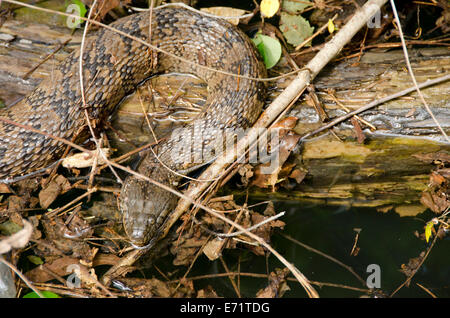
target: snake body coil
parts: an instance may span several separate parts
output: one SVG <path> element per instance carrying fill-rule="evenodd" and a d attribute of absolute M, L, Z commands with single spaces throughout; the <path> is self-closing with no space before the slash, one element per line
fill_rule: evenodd
<path fill-rule="evenodd" d="M 106 29 L 102 29 L 86 39 L 83 57 L 83 73 L 85 98 L 91 121 L 99 124 L 110 116 L 115 107 L 124 96 L 132 92 L 138 84 L 153 74 L 169 71 L 195 74 L 207 82 L 209 95 L 202 113 L 191 123 L 184 128 L 188 132 L 199 126 L 202 133 L 192 139 L 192 150 L 194 155 L 213 143 L 214 135 L 225 129 L 239 127 L 246 128 L 254 122 L 261 111 L 263 103 L 264 85 L 260 82 L 216 72 L 198 65 L 231 73 L 256 78 L 265 76 L 265 72 L 250 41 L 241 31 L 224 20 L 205 16 L 180 7 L 166 7 L 154 10 L 152 18 L 151 43 L 161 49 L 197 64 L 187 63 L 168 55 L 154 52 L 145 45 Z M 5 180 L 46 167 L 62 155 L 67 146 L 50 135 L 81 143 L 85 137 L 86 119 L 83 112 L 79 78 L 79 51 L 75 51 L 45 80 L 30 94 L 20 102 L 12 107 L 0 110 L 0 117 L 6 120 L 0 122 L 0 180 Z M 178 200 L 174 195 L 136 177 L 130 175 L 125 181 L 121 194 L 121 207 L 124 213 L 124 227 L 131 241 L 138 245 L 146 244 L 155 234 Z M 149 31 L 149 12 L 141 12 L 116 21 L 110 26 L 147 42 Z M 158 181 L 171 186 L 179 179 L 165 168 L 152 155 L 148 155 L 139 166 L 138 171 Z M 176 171 L 188 169 L 195 165 L 188 160 L 173 157 L 173 148 L 183 141 L 172 138 L 157 147 L 158 156 L 165 165 Z M 45 132 L 48 136 L 28 130 L 26 126 Z M 17 126 L 10 122 L 22 124 Z"/>

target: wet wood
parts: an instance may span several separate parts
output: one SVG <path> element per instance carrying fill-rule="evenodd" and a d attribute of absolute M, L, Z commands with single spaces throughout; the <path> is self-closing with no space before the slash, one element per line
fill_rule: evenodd
<path fill-rule="evenodd" d="M 334 118 L 346 113 L 344 107 L 352 111 L 372 101 L 392 94 L 412 86 L 411 80 L 406 68 L 402 50 L 397 50 L 378 52 L 367 52 L 359 62 L 355 59 L 339 62 L 329 66 L 318 76 L 314 82 L 319 98 L 324 105 L 329 117 Z M 391 101 L 366 112 L 361 116 L 376 128 L 375 135 L 393 135 L 426 136 L 444 141 L 435 125 L 415 92 L 407 96 Z M 450 72 L 450 51 L 446 48 L 412 48 L 409 52 L 414 73 L 419 83 L 442 76 Z M 448 82 L 421 90 L 437 119 L 448 133 L 450 129 L 450 82 Z M 306 132 L 320 125 L 317 120 L 312 119 L 317 116 L 311 107 L 297 107 L 294 112 L 300 119 L 301 131 Z M 348 121 L 339 127 L 342 131 L 352 129 L 352 124 Z"/>
<path fill-rule="evenodd" d="M 307 174 L 301 184 L 296 185 L 294 180 L 290 180 L 288 187 L 285 182 L 278 188 L 276 192 L 264 191 L 254 187 L 250 192 L 256 198 L 269 198 L 277 200 L 304 200 L 339 205 L 375 207 L 393 204 L 400 206 L 415 204 L 419 201 L 421 192 L 426 189 L 430 177 L 430 173 L 436 166 L 419 160 L 413 155 L 425 153 L 434 153 L 438 151 L 450 151 L 450 146 L 428 140 L 399 137 L 371 138 L 364 144 L 359 144 L 355 141 L 348 140 L 343 142 L 332 136 L 327 136 L 311 142 L 305 143 L 299 155 L 293 159 Z"/>

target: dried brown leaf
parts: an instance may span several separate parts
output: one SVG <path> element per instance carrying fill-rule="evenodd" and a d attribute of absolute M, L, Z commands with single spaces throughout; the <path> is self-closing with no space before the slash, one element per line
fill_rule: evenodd
<path fill-rule="evenodd" d="M 420 202 L 424 205 L 430 209 L 435 213 L 439 214 L 443 212 L 447 209 L 450 208 L 450 201 L 445 197 L 443 193 L 439 194 L 440 193 L 430 192 L 424 192 L 421 197 Z"/>
<path fill-rule="evenodd" d="M 279 176 L 282 170 L 283 165 L 286 161 L 290 154 L 297 144 L 300 136 L 294 133 L 290 133 L 282 138 L 280 141 L 278 150 L 278 157 L 276 161 L 272 160 L 267 163 L 258 165 L 254 170 L 255 176 L 251 184 L 263 188 L 272 187 L 273 191 L 275 185 L 282 180 Z M 273 164 L 277 164 L 277 167 L 273 168 Z M 270 174 L 265 172 L 272 170 Z"/>
<path fill-rule="evenodd" d="M 6 184 L 0 183 L 0 193 L 5 193 L 5 194 L 9 193 L 13 193 L 12 192 L 8 185 Z"/>
<path fill-rule="evenodd" d="M 28 242 L 31 235 L 33 231 L 33 227 L 31 223 L 25 220 L 22 220 L 22 221 L 24 225 L 23 229 L 2 240 L 0 240 L 0 254 L 3 254 L 8 252 L 13 248 L 21 248 L 25 246 Z"/>
<path fill-rule="evenodd" d="M 361 127 L 358 121 L 355 117 L 351 117 L 351 122 L 354 128 L 354 132 L 357 138 L 358 143 L 363 144 L 366 138 L 366 137 L 363 132 Z"/>
<path fill-rule="evenodd" d="M 197 292 L 197 298 L 218 298 L 218 296 L 214 289 L 213 290 L 212 286 L 208 285 L 206 288 L 202 289 Z"/>
<path fill-rule="evenodd" d="M 269 276 L 269 283 L 267 287 L 257 292 L 256 297 L 259 298 L 279 298 L 283 296 L 286 291 L 291 290 L 287 284 L 286 278 L 290 272 L 288 268 L 280 269 L 277 268 L 275 272 L 271 272 Z"/>
<path fill-rule="evenodd" d="M 241 182 L 244 187 L 246 187 L 249 183 L 250 180 L 253 176 L 254 175 L 253 168 L 250 164 L 246 164 L 242 166 L 238 169 L 239 176 L 240 174 L 241 176 Z"/>
<path fill-rule="evenodd" d="M 68 256 L 64 256 L 62 257 L 50 262 L 46 262 L 46 263 L 27 272 L 25 274 L 27 278 L 34 282 L 41 283 L 47 282 L 47 281 L 55 279 L 55 276 L 50 273 L 53 273 L 62 277 L 67 275 L 71 273 L 69 266 L 79 265 L 79 260 L 76 258 Z"/>
<path fill-rule="evenodd" d="M 442 213 L 448 209 L 450 209 L 450 199 L 449 197 L 450 189 L 449 172 L 448 174 L 449 169 L 442 169 L 435 171 L 433 171 L 430 177 L 430 182 L 428 187 L 422 194 L 420 201 L 422 204 L 429 208 L 434 212 L 438 214 Z"/>
<path fill-rule="evenodd" d="M 274 216 L 276 214 L 273 202 L 271 201 L 269 201 L 266 207 L 266 208 L 263 213 L 264 216 Z"/>
<path fill-rule="evenodd" d="M 275 124 L 272 128 L 282 128 L 287 130 L 291 130 L 292 129 L 296 126 L 298 119 L 297 117 L 291 116 L 282 119 Z"/>
<path fill-rule="evenodd" d="M 231 17 L 238 17 L 246 14 L 247 13 L 245 10 L 228 7 L 209 7 L 207 8 L 201 8 L 200 10 L 204 12 L 223 17 L 227 17 L 226 20 L 235 25 L 239 25 L 239 18 L 228 18 Z"/>
<path fill-rule="evenodd" d="M 209 260 L 213 261 L 220 257 L 221 253 L 221 251 L 224 241 L 223 239 L 215 238 L 207 243 L 203 249 L 203 253 L 207 256 Z"/>
<path fill-rule="evenodd" d="M 69 169 L 76 168 L 85 168 L 93 166 L 95 157 L 88 153 L 80 152 L 82 153 L 77 153 L 63 159 L 62 166 Z M 97 165 L 102 165 L 106 163 L 102 155 L 98 152 L 96 152 Z M 103 148 L 101 150 L 106 157 L 110 157 L 111 150 L 108 148 Z"/>
<path fill-rule="evenodd" d="M 295 169 L 290 173 L 289 178 L 295 179 L 294 180 L 298 183 L 296 184 L 300 184 L 303 181 L 307 174 L 307 172 L 299 169 Z"/>
<path fill-rule="evenodd" d="M 58 175 L 58 176 L 49 182 L 45 187 L 45 188 L 40 191 L 39 196 L 39 201 L 42 208 L 47 209 L 61 193 L 67 191 L 71 188 L 70 184 L 67 179 L 62 176 Z"/>
<path fill-rule="evenodd" d="M 206 242 L 207 238 L 205 237 L 195 238 L 197 237 L 193 237 L 188 239 L 180 239 L 179 241 L 175 241 L 170 248 L 171 253 L 175 255 L 175 259 L 173 260 L 173 264 L 177 266 L 180 265 L 190 265 L 194 259 L 200 247 L 202 247 Z"/>

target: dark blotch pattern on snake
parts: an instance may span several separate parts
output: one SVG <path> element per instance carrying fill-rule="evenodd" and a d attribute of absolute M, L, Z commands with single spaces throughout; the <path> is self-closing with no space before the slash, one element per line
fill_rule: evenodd
<path fill-rule="evenodd" d="M 201 140 L 194 140 L 192 147 L 194 154 L 214 142 L 212 138 L 226 128 L 249 127 L 256 120 L 262 109 L 265 87 L 261 82 L 218 73 L 184 62 L 164 54 L 153 52 L 145 45 L 106 29 L 101 29 L 86 39 L 83 57 L 83 72 L 86 101 L 90 119 L 99 124 L 110 116 L 115 107 L 124 96 L 135 90 L 137 85 L 153 74 L 170 71 L 195 74 L 207 82 L 209 95 L 203 111 L 196 119 L 185 127 L 187 132 L 195 126 L 201 128 Z M 224 20 L 208 17 L 180 7 L 168 7 L 153 10 L 151 43 L 156 46 L 175 55 L 199 64 L 231 73 L 258 78 L 265 76 L 265 71 L 250 41 L 241 31 Z M 86 137 L 86 121 L 82 106 L 79 78 L 79 51 L 75 51 L 57 67 L 50 77 L 45 80 L 30 94 L 20 102 L 12 107 L 0 110 L 1 117 L 74 142 L 82 142 Z M 176 196 L 149 183 L 128 175 L 122 188 L 120 204 L 124 214 L 124 227 L 131 241 L 137 245 L 143 245 L 156 236 L 158 230 L 177 202 Z M 0 180 L 26 174 L 48 166 L 62 155 L 67 145 L 51 138 L 5 122 L 0 121 Z M 149 12 L 141 12 L 116 21 L 111 26 L 143 40 L 148 41 Z M 138 168 L 138 172 L 170 186 L 177 182 L 180 178 L 161 166 L 152 154 L 148 154 Z M 181 142 L 174 139 L 169 139 L 157 146 L 156 150 L 163 163 L 175 171 L 191 169 L 195 164 L 172 156 L 171 150 Z"/>

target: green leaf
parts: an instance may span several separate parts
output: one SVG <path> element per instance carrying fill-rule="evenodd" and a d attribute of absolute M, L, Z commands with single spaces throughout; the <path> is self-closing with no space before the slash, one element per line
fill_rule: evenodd
<path fill-rule="evenodd" d="M 52 292 L 48 291 L 40 291 L 44 298 L 61 298 L 60 296 Z M 37 294 L 33 291 L 34 292 L 27 293 L 27 294 L 22 297 L 24 298 L 40 298 L 38 294 Z"/>
<path fill-rule="evenodd" d="M 313 5 L 314 4 L 310 2 L 305 0 L 305 1 L 300 2 L 285 0 L 283 0 L 282 3 L 282 10 L 287 12 L 289 13 L 296 14 L 302 11 L 309 6 Z"/>
<path fill-rule="evenodd" d="M 258 33 L 252 40 L 255 45 L 263 58 L 266 68 L 269 69 L 276 65 L 281 57 L 281 51 L 282 53 L 281 45 L 278 40 L 272 38 L 268 36 Z"/>
<path fill-rule="evenodd" d="M 32 263 L 36 265 L 42 265 L 44 263 L 40 257 L 34 255 L 30 255 L 26 257 L 28 258 L 28 260 Z"/>
<path fill-rule="evenodd" d="M 282 32 L 288 43 L 294 46 L 297 46 L 302 43 L 305 39 L 309 37 L 313 34 L 314 28 L 310 26 L 309 22 L 301 16 L 292 15 L 287 13 L 281 13 L 280 28 Z"/>

